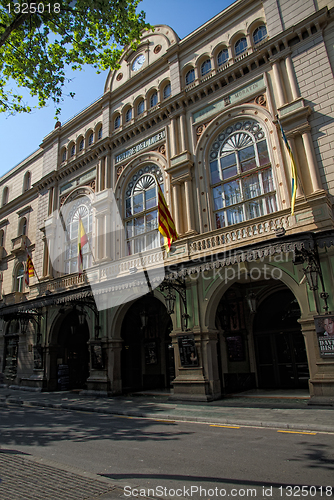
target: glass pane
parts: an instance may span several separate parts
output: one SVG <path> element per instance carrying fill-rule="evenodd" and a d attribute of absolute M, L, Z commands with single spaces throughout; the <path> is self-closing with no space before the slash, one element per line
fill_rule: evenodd
<path fill-rule="evenodd" d="M 242 207 L 234 207 L 236 208 L 229 209 L 226 211 L 228 223 L 228 225 L 232 225 L 244 221 L 244 217 Z"/>
<path fill-rule="evenodd" d="M 149 209 L 154 207 L 157 205 L 156 194 L 156 188 L 154 187 L 147 191 L 145 196 L 146 198 L 146 209 Z"/>
<path fill-rule="evenodd" d="M 254 198 L 260 195 L 261 194 L 259 181 L 258 174 L 254 174 L 243 179 L 242 181 L 244 197 L 245 199 L 249 199 Z"/>
<path fill-rule="evenodd" d="M 69 274 L 70 272 L 70 264 L 71 263 L 67 262 L 65 264 L 65 274 Z"/>
<path fill-rule="evenodd" d="M 231 153 L 231 154 L 224 156 L 221 159 L 221 168 L 223 169 L 231 166 L 236 164 L 236 158 L 234 153 Z"/>
<path fill-rule="evenodd" d="M 146 216 L 146 229 L 147 231 L 151 231 L 154 230 L 158 228 L 158 212 L 156 211 L 155 211 L 148 213 Z"/>
<path fill-rule="evenodd" d="M 77 222 L 72 222 L 70 225 L 70 238 L 71 240 L 79 238 L 78 237 L 78 222 L 76 221 Z"/>
<path fill-rule="evenodd" d="M 263 165 L 269 163 L 270 161 L 267 147 L 266 140 L 263 140 L 257 144 L 260 165 Z"/>
<path fill-rule="evenodd" d="M 77 242 L 75 243 L 71 243 L 70 250 L 70 258 L 74 258 L 77 257 L 78 251 L 78 247 Z"/>
<path fill-rule="evenodd" d="M 127 238 L 129 238 L 133 237 L 134 233 L 133 235 L 133 221 L 128 221 L 126 224 L 126 232 Z"/>
<path fill-rule="evenodd" d="M 141 218 L 134 219 L 135 233 L 135 235 L 141 234 L 145 232 L 145 228 L 144 217 L 139 217 Z"/>
<path fill-rule="evenodd" d="M 267 213 L 272 213 L 277 211 L 277 208 L 276 197 L 274 194 L 266 197 L 265 196 L 265 201 Z"/>
<path fill-rule="evenodd" d="M 263 213 L 262 199 L 245 204 L 247 220 L 248 219 L 250 219 L 258 217 L 264 214 Z"/>
<path fill-rule="evenodd" d="M 143 199 L 143 193 L 139 193 L 133 197 L 133 213 L 135 214 L 140 212 L 144 210 Z"/>
<path fill-rule="evenodd" d="M 214 211 L 215 210 L 217 210 L 223 208 L 223 200 L 222 195 L 223 197 L 222 190 L 222 186 L 219 186 L 213 189 Z"/>
<path fill-rule="evenodd" d="M 160 244 L 160 233 L 156 232 L 154 233 L 148 234 L 146 240 L 146 249 L 152 249 L 157 248 Z"/>
<path fill-rule="evenodd" d="M 127 199 L 126 200 L 126 217 L 128 217 L 132 215 L 131 206 L 131 199 L 129 198 Z"/>
<path fill-rule="evenodd" d="M 245 148 L 237 153 L 239 154 L 239 158 L 241 165 L 241 171 L 244 172 L 256 167 L 256 165 L 255 154 L 253 145 L 252 145 Z"/>
<path fill-rule="evenodd" d="M 133 241 L 131 240 L 132 241 L 127 241 L 127 243 L 128 255 L 132 255 L 133 253 Z"/>
<path fill-rule="evenodd" d="M 220 175 L 220 173 L 218 169 L 218 161 L 216 160 L 210 163 L 210 169 L 211 183 L 214 184 L 220 181 L 221 180 Z"/>
<path fill-rule="evenodd" d="M 136 238 L 134 241 L 134 253 L 138 253 L 144 250 L 145 250 L 145 237 L 143 236 L 139 238 Z"/>
<path fill-rule="evenodd" d="M 220 228 L 225 227 L 225 219 L 224 212 L 219 212 L 215 214 L 216 220 L 216 228 Z"/>
<path fill-rule="evenodd" d="M 271 169 L 267 169 L 263 171 L 262 170 L 262 175 L 264 192 L 267 193 L 274 190 L 274 186 L 273 181 Z"/>
<path fill-rule="evenodd" d="M 224 190 L 225 207 L 230 205 L 235 204 L 241 201 L 241 195 L 239 181 L 234 181 L 227 183 L 223 186 Z"/>

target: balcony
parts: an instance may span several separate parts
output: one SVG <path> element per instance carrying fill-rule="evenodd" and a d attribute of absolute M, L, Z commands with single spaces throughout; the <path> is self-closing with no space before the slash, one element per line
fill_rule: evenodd
<path fill-rule="evenodd" d="M 12 248 L 11 253 L 15 255 L 16 255 L 22 252 L 25 252 L 28 247 L 30 243 L 29 238 L 25 235 L 21 235 L 12 239 Z"/>

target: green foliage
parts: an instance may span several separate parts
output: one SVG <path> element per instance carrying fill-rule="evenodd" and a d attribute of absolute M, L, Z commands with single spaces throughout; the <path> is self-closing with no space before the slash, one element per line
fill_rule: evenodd
<path fill-rule="evenodd" d="M 58 1 L 50 0 L 41 2 L 0 0 L 0 111 L 10 113 L 31 111 L 30 106 L 24 103 L 22 97 L 8 89 L 8 84 L 14 81 L 17 86 L 27 88 L 32 96 L 38 98 L 38 107 L 44 107 L 50 98 L 56 108 L 56 117 L 60 112 L 60 105 L 64 98 L 63 90 L 66 83 L 65 71 L 68 67 L 80 71 L 85 64 L 91 65 L 99 72 L 106 69 L 116 69 L 124 46 L 129 45 L 135 49 L 138 44 L 142 31 L 151 27 L 145 23 L 145 12 L 135 13 L 140 0 L 62 0 Z"/>

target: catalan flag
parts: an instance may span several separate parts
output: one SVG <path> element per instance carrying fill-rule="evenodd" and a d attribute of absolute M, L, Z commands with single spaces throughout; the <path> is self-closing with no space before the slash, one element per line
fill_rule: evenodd
<path fill-rule="evenodd" d="M 297 171 L 295 162 L 292 150 L 291 149 L 285 134 L 281 123 L 277 115 L 276 117 L 279 125 L 282 136 L 284 142 L 290 157 L 291 161 L 291 215 L 294 215 L 294 210 L 296 197 L 297 187 Z"/>
<path fill-rule="evenodd" d="M 85 231 L 81 218 L 80 214 L 79 217 L 78 238 L 78 269 L 79 277 L 83 272 L 83 260 L 82 249 L 84 245 L 88 243 L 88 238 Z"/>
<path fill-rule="evenodd" d="M 25 282 L 28 287 L 30 278 L 34 277 L 35 275 L 35 271 L 32 259 L 28 251 L 27 252 L 26 268 L 25 273 Z"/>
<path fill-rule="evenodd" d="M 164 245 L 167 252 L 169 252 L 173 241 L 177 241 L 178 237 L 173 219 L 170 213 L 165 199 L 162 191 L 158 183 L 158 217 L 159 231 L 164 238 Z"/>

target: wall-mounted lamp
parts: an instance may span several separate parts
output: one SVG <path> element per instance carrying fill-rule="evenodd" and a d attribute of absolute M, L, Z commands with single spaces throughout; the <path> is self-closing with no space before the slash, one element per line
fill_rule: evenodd
<path fill-rule="evenodd" d="M 251 313 L 256 313 L 257 307 L 257 301 L 256 296 L 254 292 L 250 292 L 246 295 L 246 299 Z"/>
<path fill-rule="evenodd" d="M 165 278 L 165 280 L 161 283 L 159 287 L 162 292 L 167 290 L 167 294 L 165 297 L 165 301 L 167 312 L 170 315 L 174 313 L 175 304 L 176 300 L 176 296 L 173 292 L 174 289 L 178 293 L 181 298 L 183 304 L 184 310 L 182 317 L 182 329 L 187 331 L 188 327 L 188 322 L 189 316 L 187 312 L 186 289 L 185 281 L 182 281 L 179 279 L 172 280 L 171 278 Z"/>

